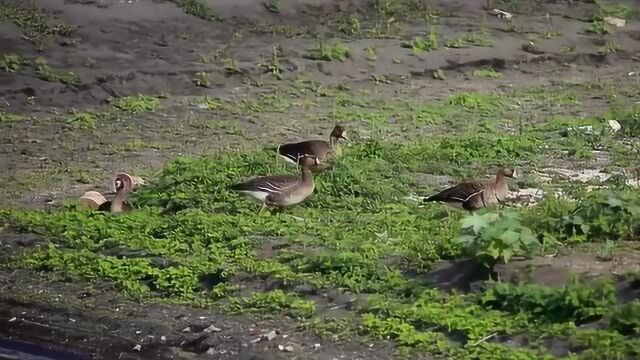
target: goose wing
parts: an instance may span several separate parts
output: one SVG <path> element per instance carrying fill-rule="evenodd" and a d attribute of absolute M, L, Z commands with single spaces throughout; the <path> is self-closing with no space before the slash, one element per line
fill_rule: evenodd
<path fill-rule="evenodd" d="M 434 195 L 430 196 L 423 201 L 428 202 L 455 202 L 464 203 L 468 201 L 472 198 L 484 192 L 485 188 L 482 183 L 474 181 L 470 181 L 468 182 L 464 182 L 444 190 Z"/>
<path fill-rule="evenodd" d="M 285 192 L 299 184 L 300 180 L 300 177 L 292 175 L 273 175 L 269 176 L 265 176 L 254 178 L 244 182 L 236 184 L 230 187 L 232 190 L 250 192 L 261 192 L 269 194 L 276 194 Z"/>
<path fill-rule="evenodd" d="M 283 157 L 287 160 L 294 163 L 299 163 L 299 161 L 303 156 L 308 155 L 316 156 L 320 159 L 324 158 L 331 149 L 330 145 L 326 141 L 320 140 L 310 140 L 294 143 L 289 143 L 280 145 L 277 150 L 279 155 Z"/>

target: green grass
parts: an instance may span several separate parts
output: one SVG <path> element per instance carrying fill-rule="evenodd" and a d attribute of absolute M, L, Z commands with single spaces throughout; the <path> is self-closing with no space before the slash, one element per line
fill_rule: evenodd
<path fill-rule="evenodd" d="M 340 42 L 336 42 L 330 45 L 321 40 L 320 40 L 315 48 L 309 50 L 309 52 L 304 56 L 313 60 L 334 61 L 335 60 L 339 61 L 343 61 L 351 56 L 351 49 L 347 46 Z"/>
<path fill-rule="evenodd" d="M 58 82 L 67 85 L 78 85 L 82 82 L 77 75 L 72 72 L 65 72 L 54 69 L 49 66 L 44 58 L 38 58 L 34 60 L 34 67 L 35 67 L 37 76 L 42 80 L 49 82 Z"/>
<path fill-rule="evenodd" d="M 178 6 L 182 8 L 184 12 L 190 15 L 200 18 L 204 20 L 213 21 L 219 21 L 220 19 L 212 9 L 205 4 L 198 0 L 170 0 Z"/>
<path fill-rule="evenodd" d="M 473 71 L 473 76 L 478 77 L 489 78 L 494 79 L 498 79 L 502 77 L 502 74 L 492 69 L 477 69 Z"/>
<path fill-rule="evenodd" d="M 23 6 L 17 6 L 12 2 L 7 4 L 3 3 L 0 7 L 0 21 L 10 21 L 21 28 L 25 39 L 29 40 L 36 45 L 38 49 L 42 50 L 47 47 L 54 37 L 59 36 L 70 36 L 77 28 L 78 26 L 61 23 L 54 23 L 51 18 L 51 14 L 47 13 L 42 9 L 36 7 L 34 2 L 25 1 Z"/>
<path fill-rule="evenodd" d="M 276 319 L 285 316 L 322 335 L 336 334 L 346 339 L 359 335 L 396 342 L 399 356 L 414 358 L 416 353 L 451 359 L 550 359 L 548 344 L 555 340 L 576 345 L 568 359 L 611 359 L 637 356 L 640 346 L 637 336 L 638 304 L 616 305 L 614 286 L 608 278 L 598 282 L 573 281 L 557 289 L 530 284 L 489 283 L 476 293 L 442 292 L 434 288 L 433 278 L 424 275 L 442 260 L 469 258 L 488 267 L 517 256 L 533 257 L 575 244 L 636 240 L 640 231 L 640 193 L 621 185 L 610 191 L 585 192 L 560 181 L 549 186 L 565 186 L 578 201 L 548 197 L 535 207 L 485 210 L 473 215 L 414 200 L 444 187 L 424 180 L 424 174 L 441 174 L 457 178 L 493 176 L 499 166 L 516 167 L 526 175 L 554 156 L 566 161 L 568 151 L 588 153 L 601 144 L 612 156 L 624 152 L 623 141 L 636 134 L 633 126 L 636 107 L 621 103 L 599 116 L 580 118 L 570 115 L 596 92 L 606 92 L 606 88 L 570 86 L 499 93 L 462 92 L 429 102 L 401 94 L 392 99 L 387 93 L 353 92 L 337 87 L 323 90 L 309 82 L 301 81 L 298 88 L 274 91 L 240 99 L 206 97 L 185 105 L 203 104 L 204 117 L 216 119 L 214 126 L 243 133 L 234 120 L 251 116 L 288 121 L 296 115 L 305 120 L 307 94 L 312 99 L 313 119 L 321 116 L 350 125 L 352 142 L 345 148 L 343 157 L 330 169 L 315 177 L 316 191 L 306 202 L 281 212 L 256 213 L 260 205 L 227 189 L 229 185 L 251 176 L 272 173 L 299 173 L 262 147 L 223 152 L 211 157 L 180 157 L 170 162 L 130 199 L 137 209 L 121 215 L 96 213 L 76 209 L 72 202 L 54 210 L 2 210 L 0 219 L 20 231 L 43 233 L 51 242 L 11 259 L 7 266 L 63 274 L 65 281 L 109 283 L 126 295 L 139 299 L 207 306 L 214 310 Z M 156 111 L 160 104 L 158 98 L 140 95 L 116 100 L 108 110 L 120 115 Z M 347 320 L 331 318 L 333 304 L 315 294 L 336 290 L 357 300 L 342 314 Z M 67 118 L 68 125 L 87 130 L 104 126 L 103 112 L 74 112 Z M 613 136 L 602 131 L 608 118 L 616 118 L 630 130 Z M 151 139 L 136 139 L 117 146 L 122 151 L 140 151 L 152 144 Z M 610 319 L 608 328 L 587 332 L 577 326 L 601 318 Z M 91 183 L 93 172 L 78 169 L 64 173 L 78 182 Z M 564 129 L 592 125 L 596 131 L 591 136 Z M 536 110 L 534 119 L 527 123 L 520 122 L 523 108 Z M 428 136 L 408 134 L 408 129 L 422 129 Z M 160 266 L 157 259 L 167 260 L 170 266 Z"/>
<path fill-rule="evenodd" d="M 0 70 L 10 73 L 17 72 L 23 67 L 25 62 L 19 55 L 15 54 L 4 54 L 0 59 Z"/>
<path fill-rule="evenodd" d="M 142 95 L 138 94 L 138 95 L 120 98 L 113 103 L 113 107 L 118 110 L 129 113 L 135 114 L 143 112 L 153 111 L 159 106 L 160 102 L 157 97 Z"/>

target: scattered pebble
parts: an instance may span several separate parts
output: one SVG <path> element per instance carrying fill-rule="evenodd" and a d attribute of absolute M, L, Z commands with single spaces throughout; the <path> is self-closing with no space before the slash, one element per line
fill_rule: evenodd
<path fill-rule="evenodd" d="M 161 336 L 160 340 L 163 342 L 166 342 L 167 338 L 166 340 L 166 336 L 162 335 L 164 336 Z"/>
<path fill-rule="evenodd" d="M 313 346 L 313 349 L 316 350 L 317 350 L 321 348 L 321 344 L 317 343 L 316 342 Z"/>
<path fill-rule="evenodd" d="M 218 332 L 222 331 L 222 329 L 218 328 L 214 325 L 213 324 L 203 330 L 205 332 L 209 333 L 214 332 Z"/>
<path fill-rule="evenodd" d="M 610 120 L 609 119 L 608 124 L 612 131 L 613 132 L 615 133 L 621 129 L 621 126 L 619 122 L 615 120 Z"/>
<path fill-rule="evenodd" d="M 189 326 L 185 328 L 181 331 L 184 333 L 187 333 L 192 331 L 190 327 Z"/>
<path fill-rule="evenodd" d="M 614 17 L 606 17 L 605 16 L 604 21 L 610 25 L 613 25 L 617 27 L 624 27 L 626 23 L 627 22 L 623 19 L 618 18 Z"/>
<path fill-rule="evenodd" d="M 13 322 L 17 320 L 17 318 L 16 317 L 12 317 L 12 318 L 7 321 L 9 322 Z"/>
<path fill-rule="evenodd" d="M 500 19 L 506 20 L 510 20 L 512 18 L 512 14 L 502 10 L 497 9 L 493 9 L 488 12 L 496 16 Z"/>
<path fill-rule="evenodd" d="M 141 351 L 141 346 L 142 345 L 139 344 L 135 345 L 132 349 L 132 350 L 137 351 Z"/>
<path fill-rule="evenodd" d="M 262 338 L 268 341 L 270 341 L 274 339 L 277 335 L 276 331 L 274 330 L 266 334 L 264 334 Z"/>
<path fill-rule="evenodd" d="M 294 351 L 294 347 L 290 345 L 287 346 L 283 349 L 287 352 L 292 352 Z"/>

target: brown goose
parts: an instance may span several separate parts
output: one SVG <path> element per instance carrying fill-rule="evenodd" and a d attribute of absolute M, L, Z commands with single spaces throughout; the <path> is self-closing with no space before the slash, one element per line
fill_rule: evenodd
<path fill-rule="evenodd" d="M 81 206 L 88 208 L 95 209 L 99 211 L 107 211 L 117 213 L 131 210 L 132 208 L 130 204 L 126 202 L 126 198 L 129 192 L 133 191 L 133 188 L 144 184 L 144 181 L 140 178 L 131 176 L 125 173 L 120 173 L 116 175 L 113 183 L 115 191 L 115 197 L 111 200 L 107 200 L 101 193 L 94 191 L 89 191 L 82 195 L 79 200 Z"/>
<path fill-rule="evenodd" d="M 230 189 L 243 193 L 263 202 L 260 212 L 269 206 L 276 206 L 280 207 L 294 205 L 300 203 L 312 194 L 315 186 L 311 175 L 310 168 L 318 165 L 318 158 L 310 156 L 306 156 L 299 161 L 302 167 L 301 176 L 289 175 L 274 175 L 258 177 L 231 186 Z"/>
<path fill-rule="evenodd" d="M 301 162 L 305 156 L 312 156 L 318 158 L 318 164 L 310 167 L 310 170 L 317 171 L 325 169 L 328 165 L 326 161 L 330 157 L 335 157 L 340 156 L 342 152 L 342 148 L 339 139 L 349 140 L 346 136 L 346 130 L 340 125 L 336 125 L 330 134 L 328 142 L 323 140 L 309 140 L 293 143 L 287 143 L 278 146 L 276 150 L 280 156 L 287 161 L 295 164 L 302 165 Z"/>
<path fill-rule="evenodd" d="M 513 178 L 517 177 L 516 171 L 508 168 L 498 170 L 495 181 L 486 182 L 482 182 L 474 180 L 463 182 L 424 199 L 424 202 L 443 202 L 453 206 L 460 207 L 471 212 L 475 210 L 492 206 L 503 202 L 508 193 L 508 188 L 505 177 Z"/>

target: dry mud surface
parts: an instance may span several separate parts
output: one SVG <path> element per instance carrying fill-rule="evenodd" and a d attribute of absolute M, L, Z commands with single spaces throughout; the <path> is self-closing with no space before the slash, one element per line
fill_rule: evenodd
<path fill-rule="evenodd" d="M 0 18 L 0 55 L 16 54 L 27 61 L 17 71 L 0 70 L 0 206 L 32 208 L 53 207 L 90 189 L 107 189 L 111 174 L 123 170 L 150 177 L 168 161 L 180 155 L 211 155 L 226 149 L 253 149 L 305 137 L 324 137 L 334 124 L 332 109 L 322 91 L 341 87 L 351 96 L 438 101 L 461 92 L 497 93 L 528 88 L 544 89 L 601 82 L 606 87 L 583 90 L 580 108 L 568 110 L 550 105 L 558 116 L 586 117 L 601 114 L 611 99 L 604 94 L 613 88 L 628 95 L 628 102 L 638 102 L 640 85 L 640 21 L 633 19 L 606 35 L 588 32 L 589 23 L 581 20 L 593 13 L 595 4 L 577 1 L 517 1 L 497 3 L 520 4 L 521 10 L 510 23 L 487 12 L 481 0 L 429 1 L 437 15 L 438 49 L 415 53 L 400 44 L 430 31 L 411 6 L 426 2 L 397 1 L 408 7 L 396 14 L 395 22 L 379 22 L 373 1 L 280 0 L 276 14 L 259 0 L 200 1 L 211 9 L 211 19 L 202 19 L 171 1 L 141 0 L 35 0 L 38 16 L 31 7 L 18 21 L 15 12 Z M 393 359 L 395 344 L 363 338 L 331 341 L 299 329 L 294 321 L 285 319 L 257 320 L 240 316 L 221 315 L 205 309 L 167 304 L 133 302 L 107 286 L 63 282 L 63 275 L 2 268 L 0 276 L 0 339 L 11 338 L 101 359 Z M 570 272 L 620 274 L 637 268 L 637 246 L 632 244 L 612 262 L 600 263 L 596 256 L 570 252 L 554 258 L 540 258 L 495 270 L 505 279 L 512 279 L 525 267 L 535 266 L 534 281 L 547 285 L 561 284 Z M 397 141 L 455 131 L 455 127 L 404 126 L 387 117 L 373 126 L 365 108 L 348 123 L 362 139 L 377 131 Z M 478 271 L 458 264 L 444 263 L 426 275 L 446 289 L 468 286 Z M 322 36 L 328 44 L 338 40 L 351 49 L 351 56 L 341 61 L 317 61 L 306 56 Z M 46 240 L 35 236 L 19 235 L 6 229 L 0 236 L 4 260 Z M 118 99 L 140 94 L 161 96 L 152 111 L 107 110 L 117 108 Z M 239 105 L 222 116 L 209 114 L 205 97 L 227 99 Z M 604 167 L 597 157 L 586 162 L 554 159 L 546 167 L 567 169 Z M 523 104 L 516 117 L 534 122 L 549 109 Z M 485 40 L 458 48 L 443 46 L 448 41 L 476 36 Z M 423 174 L 422 179 L 433 188 L 449 183 L 450 178 Z M 358 15 L 364 35 L 349 34 L 356 26 L 345 19 Z M 3 9 L 21 8 L 26 1 L 0 0 Z M 298 90 L 282 104 L 279 90 Z M 269 65 L 275 51 L 279 60 L 278 76 Z M 497 80 L 475 71 L 489 69 L 502 75 Z M 107 109 L 102 116 L 82 116 L 93 109 Z M 275 329 L 278 336 L 273 340 L 258 340 Z M 54 23 L 77 27 L 67 32 L 54 27 Z M 640 1 L 629 1 L 629 7 L 640 8 Z M 343 306 L 346 302 L 336 297 L 335 306 Z M 212 324 L 218 329 L 205 331 Z"/>

